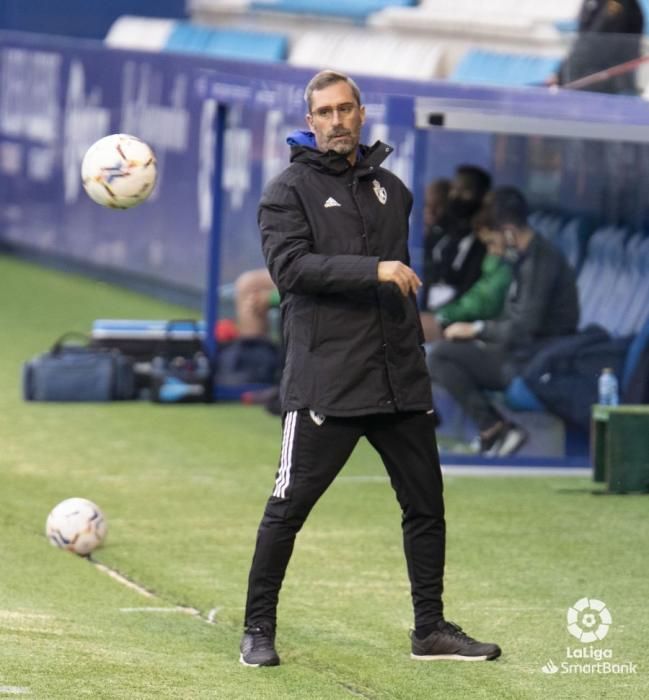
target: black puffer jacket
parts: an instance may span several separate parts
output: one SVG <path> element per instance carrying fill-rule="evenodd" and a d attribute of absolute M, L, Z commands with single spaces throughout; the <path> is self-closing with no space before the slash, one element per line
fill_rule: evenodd
<path fill-rule="evenodd" d="M 372 148 L 361 147 L 361 156 L 353 168 L 344 157 L 302 146 L 292 148 L 290 166 L 267 185 L 258 210 L 263 250 L 270 273 L 280 292 L 286 355 L 281 394 L 283 411 L 308 408 L 325 415 L 348 416 L 387 412 L 431 410 L 431 391 L 422 348 L 423 338 L 414 296 L 404 297 L 395 284 L 378 284 L 377 267 L 381 260 L 399 260 L 408 264 L 407 235 L 412 195 L 396 176 L 379 166 L 393 149 L 378 141 Z"/>

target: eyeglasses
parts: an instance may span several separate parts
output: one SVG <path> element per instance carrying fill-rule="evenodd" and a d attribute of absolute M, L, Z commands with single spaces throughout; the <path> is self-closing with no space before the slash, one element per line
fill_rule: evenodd
<path fill-rule="evenodd" d="M 317 109 L 312 112 L 312 115 L 324 121 L 332 121 L 335 112 L 341 118 L 347 117 L 353 113 L 357 106 L 355 103 L 350 102 L 348 103 L 344 103 L 335 107 L 324 107 Z"/>

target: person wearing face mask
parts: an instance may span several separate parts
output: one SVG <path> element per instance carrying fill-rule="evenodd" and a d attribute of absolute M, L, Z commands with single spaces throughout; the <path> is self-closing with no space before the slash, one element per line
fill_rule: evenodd
<path fill-rule="evenodd" d="M 448 197 L 450 189 L 450 180 L 442 177 L 433 181 L 426 187 L 423 214 L 424 233 L 423 238 L 423 267 L 422 271 L 425 290 L 430 286 L 434 270 L 432 251 L 447 232 L 447 217 Z"/>
<path fill-rule="evenodd" d="M 486 250 L 483 244 L 474 233 L 473 218 L 480 208 L 484 197 L 491 185 L 491 176 L 480 167 L 472 165 L 462 165 L 457 168 L 453 179 L 450 184 L 445 209 L 439 218 L 442 231 L 435 237 L 426 237 L 424 268 L 424 290 L 422 310 L 434 312 L 440 307 L 465 293 L 481 277 L 481 269 Z"/>
<path fill-rule="evenodd" d="M 420 311 L 420 317 L 426 343 L 439 341 L 443 336 L 444 328 L 458 321 L 470 321 L 495 318 L 502 310 L 507 292 L 512 278 L 511 266 L 505 258 L 505 251 L 499 243 L 499 237 L 493 235 L 477 215 L 474 221 L 478 238 L 485 246 L 487 252 L 483 259 L 480 278 L 463 294 L 437 309 L 435 313 Z"/>
<path fill-rule="evenodd" d="M 525 431 L 519 426 L 507 421 L 485 394 L 485 390 L 502 390 L 534 354 L 549 341 L 559 336 L 573 334 L 576 330 L 579 317 L 579 308 L 575 274 L 559 250 L 528 226 L 528 205 L 522 193 L 514 187 L 499 187 L 487 196 L 481 216 L 490 232 L 489 244 L 492 249 L 501 250 L 503 257 L 512 264 L 513 276 L 501 315 L 493 319 L 454 323 L 445 328 L 443 340 L 433 346 L 429 358 L 429 369 L 434 382 L 446 388 L 478 426 L 480 433 L 480 450 L 486 457 L 501 457 L 511 455 L 523 445 L 527 438 Z"/>

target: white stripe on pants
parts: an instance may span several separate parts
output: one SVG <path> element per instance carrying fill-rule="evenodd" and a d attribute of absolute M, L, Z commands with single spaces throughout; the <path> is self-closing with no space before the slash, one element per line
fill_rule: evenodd
<path fill-rule="evenodd" d="M 280 498 L 284 498 L 288 487 L 291 473 L 293 454 L 293 446 L 295 433 L 295 429 L 298 415 L 298 411 L 290 411 L 286 415 L 284 424 L 280 464 L 275 486 L 272 496 Z"/>

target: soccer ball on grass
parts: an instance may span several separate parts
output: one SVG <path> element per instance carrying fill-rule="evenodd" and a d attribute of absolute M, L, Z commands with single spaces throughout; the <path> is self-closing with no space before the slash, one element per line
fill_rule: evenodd
<path fill-rule="evenodd" d="M 113 134 L 100 139 L 89 148 L 82 161 L 81 172 L 83 187 L 91 199 L 102 206 L 118 209 L 126 209 L 134 207 L 146 200 L 153 190 L 157 179 L 157 168 L 155 155 L 149 145 L 136 137 L 124 134 Z"/>
<path fill-rule="evenodd" d="M 107 523 L 101 509 L 93 502 L 83 498 L 69 498 L 56 505 L 48 516 L 46 524 L 46 534 L 52 545 L 68 550 L 80 555 L 87 555 L 103 543 L 107 533 Z"/>

